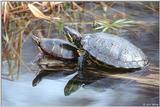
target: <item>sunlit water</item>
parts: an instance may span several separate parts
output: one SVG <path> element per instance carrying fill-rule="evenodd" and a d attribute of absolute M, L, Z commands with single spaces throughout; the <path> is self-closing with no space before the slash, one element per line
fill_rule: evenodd
<path fill-rule="evenodd" d="M 68 96 L 64 96 L 64 88 L 68 81 L 76 75 L 76 73 L 67 76 L 63 76 L 59 78 L 43 79 L 36 87 L 32 87 L 32 80 L 35 78 L 36 74 L 32 72 L 28 72 L 26 68 L 22 66 L 21 71 L 20 80 L 10 81 L 3 79 L 2 82 L 2 107 L 8 107 L 13 106 L 15 107 L 36 106 L 89 106 L 93 107 L 94 106 L 106 106 L 108 105 L 113 106 L 120 105 L 118 106 L 131 105 L 141 105 L 139 106 L 148 105 L 158 105 L 158 98 L 159 100 L 158 91 L 158 86 L 147 86 L 143 84 L 138 84 L 137 82 L 120 79 L 108 78 L 109 77 L 99 79 L 91 84 L 85 87 L 81 87 L 80 89 Z M 125 38 L 126 38 L 143 50 L 154 67 L 158 67 L 159 58 L 158 53 L 159 49 L 158 48 L 159 39 L 158 35 L 158 31 L 154 30 L 159 28 L 153 25 L 154 29 L 149 32 L 145 33 L 142 31 L 136 36 L 130 34 L 126 34 Z M 29 65 L 33 58 L 38 52 L 32 42 L 30 38 L 27 39 L 23 47 L 23 58 Z M 158 75 L 158 70 L 152 71 L 145 73 L 146 75 L 141 76 L 145 76 L 153 73 L 154 74 Z M 158 77 L 152 76 L 150 77 L 156 80 Z M 157 21 L 155 21 L 158 25 L 158 18 L 154 17 Z M 143 20 L 145 18 L 139 18 Z M 3 67 L 4 71 L 6 67 Z M 134 76 L 134 73 L 130 74 Z M 137 77 L 140 74 L 136 74 Z"/>

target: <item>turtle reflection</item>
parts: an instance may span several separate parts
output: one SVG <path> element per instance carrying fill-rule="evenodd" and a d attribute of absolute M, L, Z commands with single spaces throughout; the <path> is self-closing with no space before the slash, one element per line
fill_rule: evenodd
<path fill-rule="evenodd" d="M 80 74 L 76 74 L 73 78 L 69 80 L 64 89 L 64 95 L 67 96 L 75 92 L 82 87 L 85 88 L 90 88 L 96 91 L 105 91 L 105 89 L 106 89 L 113 86 L 114 85 L 121 83 L 121 82 L 126 81 L 125 79 L 117 78 L 110 77 L 109 75 L 117 74 L 121 74 L 130 73 L 140 70 L 138 69 L 132 69 L 128 70 L 124 69 L 110 69 L 102 68 L 98 68 L 94 66 L 88 65 L 85 70 L 85 72 L 83 72 L 83 78 L 81 78 Z M 108 70 L 107 74 L 106 71 L 106 70 Z M 115 71 L 118 70 L 119 70 L 119 72 Z M 98 73 L 97 71 L 98 69 Z"/>
<path fill-rule="evenodd" d="M 41 70 L 37 75 L 32 82 L 32 86 L 35 87 L 33 86 L 37 86 L 37 84 L 41 82 L 41 80 L 45 78 L 48 79 L 56 79 L 64 77 L 74 73 L 76 71 L 72 70 L 66 70 L 68 69 L 60 70 L 51 70 L 47 69 L 49 70 L 44 69 L 46 70 Z"/>
<path fill-rule="evenodd" d="M 115 85 L 121 83 L 119 82 L 123 82 L 123 79 L 115 78 L 110 77 L 103 74 L 102 72 L 106 72 L 107 69 L 103 68 L 96 68 L 95 66 L 87 65 L 84 73 L 83 74 L 83 78 L 78 74 L 76 74 L 73 78 L 69 80 L 64 89 L 64 95 L 67 96 L 68 96 L 77 91 L 82 87 L 82 88 L 86 88 L 91 87 L 91 89 L 100 91 L 99 90 L 103 91 L 109 87 L 111 87 Z M 76 72 L 77 72 L 76 69 L 67 66 L 62 69 L 60 68 L 44 70 L 41 70 L 39 73 L 35 78 L 32 83 L 33 86 L 35 86 L 44 78 L 49 79 L 53 79 L 62 78 L 66 76 L 70 75 Z M 126 73 L 130 73 L 135 71 L 135 68 L 134 70 L 126 71 L 122 70 L 119 72 L 111 70 L 107 73 L 109 74 L 115 74 Z M 97 82 L 101 83 L 97 86 Z M 98 69 L 98 73 L 97 71 Z"/>
<path fill-rule="evenodd" d="M 32 86 L 36 86 L 43 78 L 47 78 L 54 79 L 55 77 L 55 80 L 58 76 L 58 78 L 66 76 L 71 74 L 75 72 L 76 72 L 76 63 L 75 63 L 71 61 L 63 61 L 57 60 L 49 56 L 44 56 L 43 58 L 39 60 L 36 64 L 39 66 L 40 70 L 37 75 L 34 79 L 32 83 Z"/>

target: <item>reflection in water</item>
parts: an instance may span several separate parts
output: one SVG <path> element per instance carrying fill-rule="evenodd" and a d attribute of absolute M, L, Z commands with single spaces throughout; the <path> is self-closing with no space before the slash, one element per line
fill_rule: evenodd
<path fill-rule="evenodd" d="M 34 79 L 32 82 L 32 86 L 36 86 L 43 78 L 52 79 L 56 79 L 64 77 L 74 73 L 76 71 L 74 70 L 70 70 L 70 71 L 63 69 L 65 70 L 41 70 L 38 74 Z"/>
<path fill-rule="evenodd" d="M 93 90 L 100 91 L 105 91 L 105 88 L 110 87 L 111 87 L 116 84 L 119 84 L 119 82 L 123 82 L 123 79 L 115 78 L 110 77 L 103 74 L 102 76 L 102 72 L 106 72 L 107 70 L 107 74 L 119 74 L 132 73 L 138 69 L 115 69 L 117 68 L 112 69 L 98 68 L 98 73 L 96 68 L 93 66 L 88 65 L 86 68 L 84 73 L 83 74 L 83 78 L 77 74 L 72 78 L 69 80 L 64 89 L 64 95 L 67 96 L 75 92 L 82 87 L 85 88 L 92 87 Z M 36 86 L 43 78 L 52 79 L 57 79 L 58 76 L 58 78 L 67 76 L 76 72 L 76 70 L 74 69 L 70 69 L 68 68 L 67 70 L 63 69 L 64 70 L 41 70 L 39 73 L 32 82 L 32 86 Z M 100 83 L 104 83 L 106 84 L 101 84 L 95 85 L 94 83 L 98 82 L 96 81 L 103 81 Z M 104 77 L 105 79 L 105 80 L 103 79 Z M 117 71 L 118 70 L 120 71 Z"/>

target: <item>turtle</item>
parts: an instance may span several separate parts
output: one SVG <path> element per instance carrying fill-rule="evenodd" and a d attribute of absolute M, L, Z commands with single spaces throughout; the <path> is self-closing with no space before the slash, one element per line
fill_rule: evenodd
<path fill-rule="evenodd" d="M 64 26 L 64 34 L 68 40 L 68 41 L 77 46 L 80 57 L 81 57 L 79 63 L 79 73 L 83 73 L 83 66 L 85 62 L 85 59 L 89 59 L 98 65 L 103 66 L 107 68 L 126 69 L 141 69 L 147 65 L 148 64 L 148 60 L 146 55 L 144 54 L 142 50 L 129 41 L 122 37 L 120 37 L 117 35 L 101 32 L 90 33 L 84 34 L 83 35 L 74 29 L 67 26 Z"/>
<path fill-rule="evenodd" d="M 52 74 L 54 74 L 54 72 L 61 71 L 67 71 L 68 68 L 73 69 L 70 71 L 72 71 L 71 73 L 75 72 L 77 69 L 77 63 L 74 62 L 77 62 L 79 55 L 77 51 L 77 47 L 69 42 L 68 42 L 64 40 L 52 38 L 40 38 L 34 35 L 32 35 L 32 38 L 37 45 L 40 49 L 41 52 L 39 53 L 33 61 L 33 63 L 35 63 L 40 67 L 40 71 L 38 73 L 37 78 L 34 79 L 32 85 L 35 86 L 41 81 L 43 73 L 46 76 Z"/>
<path fill-rule="evenodd" d="M 36 63 L 42 59 L 44 58 L 44 56 L 50 57 L 52 59 L 57 59 L 61 61 L 67 62 L 72 61 L 72 62 L 77 61 L 78 57 L 79 57 L 79 53 L 77 51 L 77 47 L 71 43 L 67 41 L 61 39 L 49 38 L 41 38 L 37 36 L 33 35 L 32 34 L 32 38 L 37 45 L 41 51 L 36 57 L 33 61 L 35 63 Z M 43 62 L 44 64 L 44 61 Z"/>

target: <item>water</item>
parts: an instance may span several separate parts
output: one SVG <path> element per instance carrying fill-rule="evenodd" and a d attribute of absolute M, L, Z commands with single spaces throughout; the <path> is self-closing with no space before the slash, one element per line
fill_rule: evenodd
<path fill-rule="evenodd" d="M 71 92 L 69 96 L 64 96 L 64 90 L 68 82 L 69 81 L 76 77 L 77 73 L 75 72 L 67 73 L 68 71 L 61 70 L 57 73 L 53 73 L 53 75 L 48 78 L 44 78 L 37 86 L 33 87 L 32 84 L 33 79 L 36 77 L 36 73 L 30 72 L 23 66 L 21 66 L 20 80 L 10 81 L 3 79 L 2 82 L 2 107 L 12 107 L 45 106 L 49 106 L 47 107 L 54 106 L 92 106 L 90 107 L 99 106 L 141 106 L 145 105 L 152 106 L 150 105 L 157 106 L 159 103 L 159 86 L 158 88 L 159 82 L 159 67 L 158 69 L 159 61 L 159 48 L 158 46 L 159 42 L 158 21 L 158 17 L 149 13 L 145 13 L 142 9 L 144 17 L 138 15 L 137 16 L 133 15 L 138 20 L 143 20 L 150 24 L 145 28 L 149 28 L 149 31 L 144 31 L 144 29 L 138 29 L 140 28 L 134 29 L 138 33 L 129 32 L 121 33 L 120 35 L 129 40 L 144 51 L 144 52 L 148 57 L 150 64 L 148 67 L 143 70 L 139 71 L 122 74 L 110 74 L 103 72 L 98 73 L 92 72 L 100 70 L 98 68 L 88 71 L 87 78 L 88 79 L 86 84 L 89 84 L 82 87 L 77 88 L 76 92 Z M 33 43 L 30 37 L 24 42 L 23 48 L 23 59 L 27 65 L 28 64 L 31 69 L 33 69 L 36 67 L 30 65 L 30 63 L 36 55 L 38 51 L 36 47 Z M 3 70 L 4 72 L 7 66 L 3 66 Z M 126 12 L 131 13 L 132 9 Z M 76 82 L 73 86 L 77 86 Z M 121 8 L 117 5 L 116 8 Z M 150 16 L 146 18 L 145 16 Z M 78 80 L 77 78 L 74 80 Z"/>

